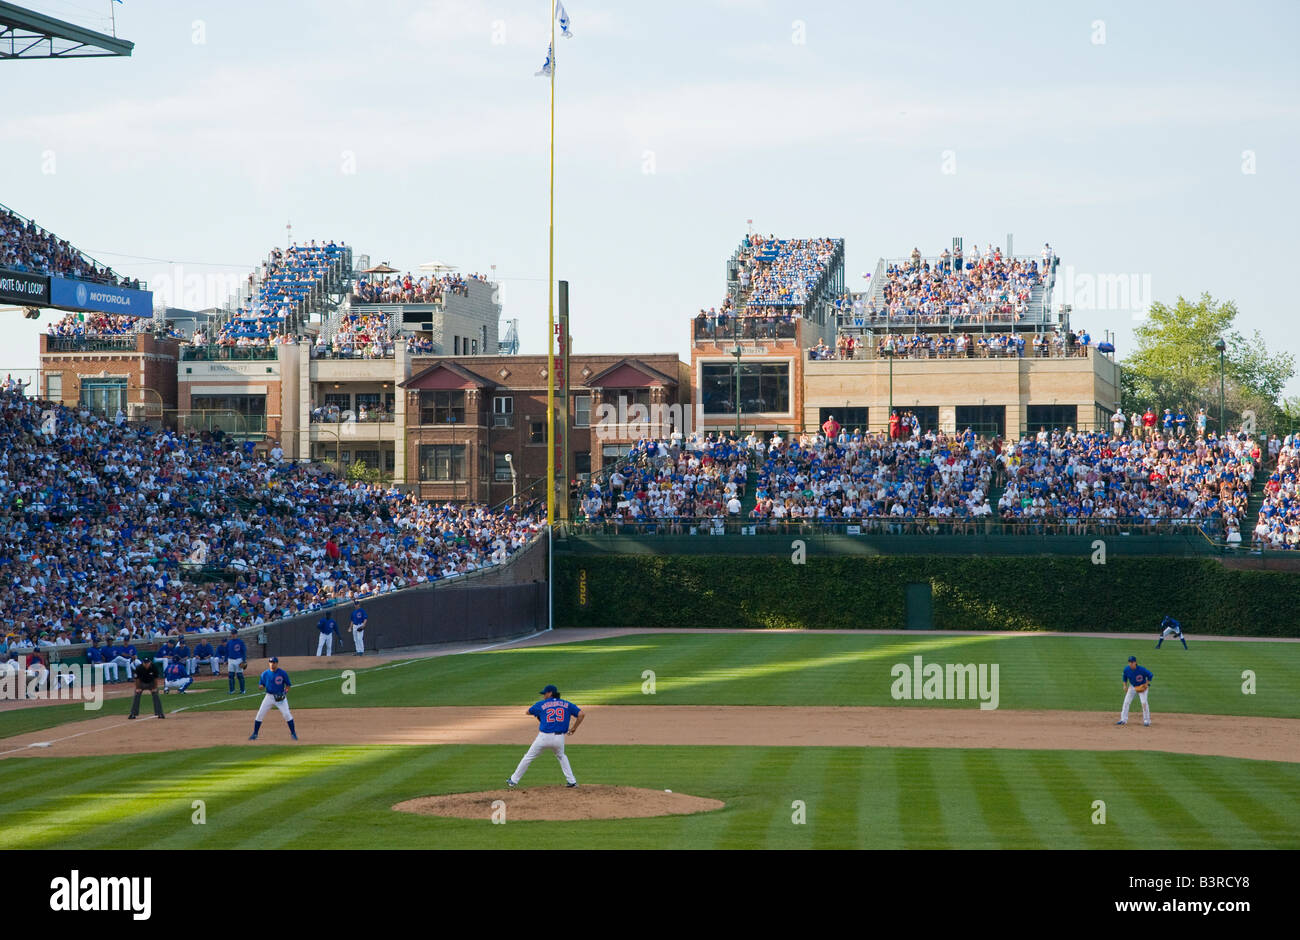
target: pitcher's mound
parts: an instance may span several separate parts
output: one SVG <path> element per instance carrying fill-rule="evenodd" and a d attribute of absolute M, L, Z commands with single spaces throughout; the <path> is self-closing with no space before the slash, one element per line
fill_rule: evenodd
<path fill-rule="evenodd" d="M 504 801 L 507 821 L 570 820 L 638 818 L 698 813 L 720 809 L 725 805 L 722 801 L 666 791 L 623 786 L 582 785 L 572 789 L 561 786 L 546 786 L 427 796 L 401 802 L 391 807 L 396 811 L 437 816 L 490 820 L 495 812 L 493 802 Z"/>

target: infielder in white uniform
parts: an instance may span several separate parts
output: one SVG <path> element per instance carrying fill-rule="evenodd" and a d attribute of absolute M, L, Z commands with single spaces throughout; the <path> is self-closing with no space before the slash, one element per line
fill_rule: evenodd
<path fill-rule="evenodd" d="M 293 740 L 298 740 L 296 733 L 294 720 L 291 714 L 287 700 L 287 691 L 291 684 L 288 673 L 278 667 L 278 657 L 273 656 L 269 658 L 269 666 L 261 675 L 258 686 L 266 692 L 256 715 L 253 733 L 248 740 L 257 740 L 263 720 L 272 706 L 278 709 L 285 719 Z"/>
<path fill-rule="evenodd" d="M 513 774 L 507 781 L 507 786 L 513 789 L 517 786 L 530 764 L 544 748 L 554 751 L 568 788 L 572 788 L 578 785 L 565 752 L 565 737 L 574 733 L 586 717 L 579 707 L 560 698 L 558 690 L 555 685 L 546 685 L 542 691 L 543 699 L 530 707 L 526 714 L 539 720 L 539 732 Z M 571 729 L 570 722 L 571 718 L 576 718 Z"/>
<path fill-rule="evenodd" d="M 350 616 L 351 625 L 350 630 L 353 635 L 355 647 L 355 654 L 359 656 L 364 655 L 364 634 L 368 619 L 365 609 L 361 605 L 358 599 L 354 604 L 354 608 Z"/>

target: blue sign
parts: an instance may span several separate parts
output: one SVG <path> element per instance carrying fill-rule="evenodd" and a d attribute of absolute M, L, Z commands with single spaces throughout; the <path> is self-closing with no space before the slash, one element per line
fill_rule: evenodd
<path fill-rule="evenodd" d="M 151 317 L 153 313 L 153 296 L 151 292 L 92 282 L 52 276 L 50 282 L 51 306 L 70 310 L 107 312 L 139 317 Z"/>

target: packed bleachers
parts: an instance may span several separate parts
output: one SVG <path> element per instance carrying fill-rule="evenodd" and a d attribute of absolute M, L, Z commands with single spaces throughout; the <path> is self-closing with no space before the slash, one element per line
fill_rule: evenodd
<path fill-rule="evenodd" d="M 1213 539 L 1239 545 L 1242 519 L 1263 454 L 1258 443 L 1241 433 L 1225 438 L 1176 435 L 1138 426 L 1132 436 L 1047 428 L 1013 441 L 978 436 L 969 428 L 956 435 L 924 429 L 915 421 L 895 435 L 838 426 L 832 419 L 822 433 L 763 440 L 752 435 L 740 444 L 698 434 L 682 442 L 644 442 L 617 463 L 611 479 L 632 482 L 615 486 L 607 480 L 592 485 L 580 497 L 581 520 L 595 524 L 658 524 L 755 525 L 761 531 L 792 526 L 859 525 L 864 532 L 973 534 L 994 529 L 1011 534 L 1166 533 L 1198 528 Z M 716 482 L 690 502 L 696 481 L 682 478 L 683 468 L 714 453 L 725 455 L 727 468 L 754 466 L 758 475 L 753 507 L 743 516 Z M 1300 442 L 1287 445 L 1267 518 L 1269 531 L 1300 532 L 1300 499 L 1295 498 Z M 1002 487 L 995 507 L 989 500 Z"/>
<path fill-rule="evenodd" d="M 802 307 L 811 297 L 837 250 L 842 244 L 842 240 L 829 238 L 793 239 L 778 239 L 774 236 L 746 235 L 739 259 L 743 263 L 738 276 L 742 292 L 748 291 L 746 307 L 755 313 L 771 308 Z"/>
<path fill-rule="evenodd" d="M 78 313 L 69 312 L 48 327 L 47 331 L 50 336 L 64 338 L 94 338 L 129 335 L 150 330 L 154 324 L 151 318 L 142 318 L 124 315 L 92 312 Z"/>
<path fill-rule="evenodd" d="M 892 334 L 884 333 L 873 336 L 858 336 L 849 332 L 839 332 L 833 349 L 823 341 L 809 349 L 809 358 L 815 360 L 841 360 L 878 358 L 891 354 L 900 359 L 1027 358 L 1059 358 L 1071 356 L 1086 356 L 1090 348 L 1094 348 L 1093 339 L 1086 329 L 1058 330 L 1047 332 L 1006 332 L 984 333 L 961 332 Z M 1113 345 L 1104 350 L 1113 353 Z"/>
<path fill-rule="evenodd" d="M 140 280 L 120 276 L 107 267 L 99 264 L 65 240 L 0 205 L 0 268 L 48 274 L 131 288 L 140 289 Z"/>
<path fill-rule="evenodd" d="M 387 317 L 381 314 L 350 312 L 341 317 L 334 335 L 327 341 L 324 333 L 319 334 L 312 350 L 312 357 L 330 356 L 341 358 L 356 358 L 369 359 L 392 358 L 394 354 L 394 339 L 391 335 Z"/>
<path fill-rule="evenodd" d="M 1004 257 L 1001 249 L 990 246 L 982 253 L 977 243 L 968 256 L 950 253 L 947 248 L 934 258 L 923 257 L 918 249 L 914 249 L 909 260 L 890 263 L 885 267 L 881 283 L 872 284 L 872 296 L 877 300 L 868 311 L 872 320 L 911 321 L 921 324 L 957 322 L 974 324 L 1024 319 L 1030 312 L 1030 303 L 1034 290 L 1042 284 L 1047 267 L 1055 257 L 1049 246 L 1045 246 L 1043 259 Z"/>
<path fill-rule="evenodd" d="M 450 273 L 437 277 L 426 275 L 417 278 L 409 273 L 399 277 L 382 277 L 376 280 L 363 277 L 358 280 L 354 287 L 351 300 L 355 304 L 423 303 L 439 303 L 446 294 L 468 295 L 469 287 L 468 280 L 459 275 Z M 486 280 L 481 275 L 473 274 L 469 280 Z"/>
<path fill-rule="evenodd" d="M 1300 550 L 1300 434 L 1287 434 L 1277 448 L 1276 465 L 1264 484 L 1264 495 L 1252 533 L 1252 544 L 1272 550 Z"/>
<path fill-rule="evenodd" d="M 391 488 L 341 481 L 310 466 L 284 464 L 273 449 L 270 464 L 256 460 L 249 445 L 237 446 L 217 438 L 160 431 L 5 392 L 0 393 L 0 564 L 6 588 L 0 595 L 0 613 L 9 631 L 38 641 L 66 630 L 76 643 L 91 635 L 145 637 L 158 630 L 212 631 L 259 624 L 340 601 L 454 576 L 499 563 L 528 542 L 542 525 L 533 515 L 498 515 L 483 507 L 424 504 Z M 44 421 L 46 410 L 53 412 L 53 428 Z"/>
<path fill-rule="evenodd" d="M 322 287 L 326 279 L 348 252 L 348 246 L 331 241 L 319 244 L 313 239 L 309 244 L 290 246 L 287 250 L 273 249 L 267 260 L 265 273 L 255 292 L 213 336 L 203 335 L 193 341 L 194 345 L 212 344 L 237 347 L 273 345 L 284 340 L 288 320 L 301 310 L 302 306 L 314 291 Z"/>

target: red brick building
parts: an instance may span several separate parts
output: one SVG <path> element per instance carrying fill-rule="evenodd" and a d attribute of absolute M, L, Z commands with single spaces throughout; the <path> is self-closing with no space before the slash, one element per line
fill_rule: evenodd
<path fill-rule="evenodd" d="M 547 360 L 545 355 L 415 358 L 409 379 L 398 386 L 405 396 L 405 481 L 421 498 L 502 503 L 517 492 L 541 497 L 546 475 Z M 673 429 L 692 430 L 690 369 L 673 354 L 651 354 L 642 356 L 580 355 L 570 356 L 569 453 L 571 480 L 599 472 L 605 460 L 627 452 L 634 440 L 647 436 L 667 436 Z"/>
<path fill-rule="evenodd" d="M 113 417 L 120 408 L 132 419 L 174 419 L 177 407 L 177 371 L 180 344 L 174 339 L 156 337 L 148 332 L 96 338 L 54 337 L 44 334 L 40 338 L 41 367 L 39 397 L 72 406 L 80 404 Z"/>

